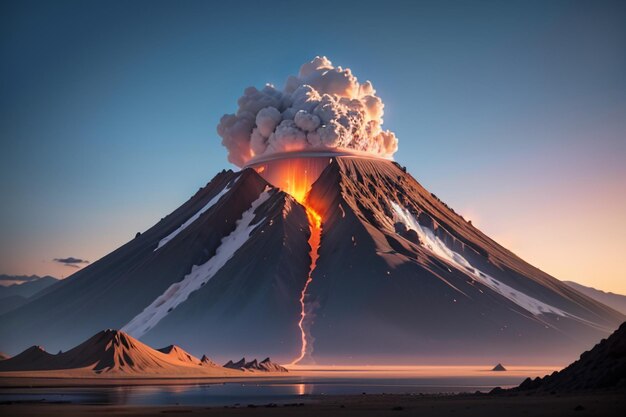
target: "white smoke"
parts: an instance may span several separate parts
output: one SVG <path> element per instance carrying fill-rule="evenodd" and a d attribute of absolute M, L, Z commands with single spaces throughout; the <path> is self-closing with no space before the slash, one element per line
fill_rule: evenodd
<path fill-rule="evenodd" d="M 268 83 L 261 91 L 252 86 L 245 89 L 244 94 L 239 100 L 237 113 L 224 115 L 217 127 L 218 134 L 223 138 L 222 143 L 228 150 L 228 160 L 238 166 L 243 166 L 252 158 L 273 153 L 317 149 L 349 149 L 370 153 L 377 156 L 390 157 L 397 151 L 398 141 L 393 132 L 382 130 L 384 105 L 369 81 L 360 84 L 349 68 L 336 67 L 325 57 L 318 57 L 301 66 L 298 76 L 289 76 L 282 92 Z"/>

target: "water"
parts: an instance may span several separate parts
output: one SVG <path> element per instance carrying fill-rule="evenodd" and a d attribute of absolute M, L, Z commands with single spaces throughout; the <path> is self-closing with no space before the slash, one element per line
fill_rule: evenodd
<path fill-rule="evenodd" d="M 313 400 L 312 396 L 323 395 L 400 394 L 422 394 L 488 391 L 496 386 L 507 387 L 518 385 L 526 376 L 535 376 L 544 372 L 491 373 L 483 370 L 472 373 L 465 373 L 461 375 L 439 374 L 435 372 L 310 372 L 305 374 L 253 381 L 212 384 L 195 384 L 144 386 L 24 388 L 0 388 L 0 403 L 9 401 L 32 402 L 66 402 L 82 404 L 132 405 L 174 405 L 217 406 L 254 404 L 259 405 L 274 403 L 279 404 L 308 402 Z"/>

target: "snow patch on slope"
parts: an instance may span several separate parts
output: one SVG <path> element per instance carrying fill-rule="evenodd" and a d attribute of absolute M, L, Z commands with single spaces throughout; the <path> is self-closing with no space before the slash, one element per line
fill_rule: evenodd
<path fill-rule="evenodd" d="M 219 201 L 235 184 L 239 178 L 238 176 L 215 196 L 203 207 L 196 213 L 186 221 L 182 225 L 167 236 L 159 241 L 157 248 L 154 249 L 155 252 L 165 245 L 198 219 L 201 215 L 207 211 Z"/>
<path fill-rule="evenodd" d="M 217 249 L 215 255 L 202 265 L 194 265 L 190 273 L 180 281 L 171 285 L 167 290 L 127 324 L 121 330 L 137 338 L 144 335 L 177 306 L 186 301 L 191 293 L 199 289 L 211 279 L 234 255 L 238 249 L 242 247 L 258 224 L 262 223 L 265 219 L 255 224 L 251 224 L 255 216 L 255 210 L 270 198 L 270 190 L 268 186 L 252 204 L 250 208 L 242 214 L 242 218 L 237 221 L 235 230 L 230 234 L 222 239 L 221 244 Z"/>
<path fill-rule="evenodd" d="M 550 313 L 563 317 L 568 317 L 577 318 L 560 309 L 556 308 L 523 293 L 501 282 L 472 266 L 471 263 L 460 254 L 448 248 L 444 242 L 430 229 L 420 224 L 410 212 L 396 203 L 391 201 L 391 205 L 395 213 L 394 220 L 403 223 L 407 228 L 415 231 L 418 235 L 423 246 L 430 250 L 431 252 L 447 261 L 458 269 L 467 274 L 476 281 L 486 286 L 497 293 L 505 297 L 519 306 L 536 316 L 543 314 Z"/>

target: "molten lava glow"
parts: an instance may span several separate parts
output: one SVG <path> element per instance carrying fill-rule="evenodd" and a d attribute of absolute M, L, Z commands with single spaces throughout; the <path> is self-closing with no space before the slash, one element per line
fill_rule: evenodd
<path fill-rule="evenodd" d="M 310 332 L 313 316 L 312 306 L 306 302 L 307 290 L 313 279 L 312 274 L 316 266 L 321 236 L 322 217 L 311 207 L 307 200 L 308 193 L 312 185 L 330 161 L 328 158 L 311 158 L 302 157 L 276 160 L 252 166 L 263 178 L 292 196 L 297 201 L 305 207 L 310 230 L 310 236 L 308 241 L 310 248 L 310 257 L 311 261 L 307 278 L 299 299 L 301 307 L 300 319 L 298 323 L 301 335 L 301 353 L 291 364 L 294 365 L 306 359 L 310 359 L 313 349 L 312 343 L 313 339 Z"/>
<path fill-rule="evenodd" d="M 307 309 L 306 298 L 308 288 L 313 279 L 312 274 L 316 266 L 317 260 L 319 256 L 318 252 L 321 238 L 321 226 L 322 218 L 307 202 L 308 189 L 313 181 L 308 176 L 308 171 L 298 172 L 290 170 L 288 180 L 289 187 L 285 190 L 305 207 L 310 230 L 310 236 L 308 241 L 310 248 L 310 257 L 311 261 L 308 276 L 300 296 L 301 313 L 298 325 L 301 333 L 301 351 L 299 356 L 290 364 L 294 365 L 306 358 L 310 359 L 312 352 L 312 338 L 310 330 L 312 322 L 312 313 L 311 308 Z"/>
<path fill-rule="evenodd" d="M 300 203 L 306 206 L 305 200 L 307 193 L 313 184 L 330 162 L 330 158 L 326 157 L 299 157 L 295 156 L 290 158 L 275 160 L 257 164 L 250 165 L 250 167 L 256 170 L 266 181 L 291 195 Z"/>
<path fill-rule="evenodd" d="M 310 236 L 308 242 L 311 249 L 310 254 L 311 262 L 308 276 L 300 296 L 301 316 L 298 324 L 301 334 L 301 352 L 298 358 L 296 358 L 290 365 L 295 365 L 306 358 L 310 359 L 312 352 L 312 339 L 310 329 L 312 322 L 312 312 L 310 308 L 307 312 L 307 305 L 305 301 L 308 288 L 313 279 L 312 274 L 315 268 L 319 256 L 318 252 L 320 244 L 321 234 L 321 216 L 315 212 L 312 208 L 306 205 L 306 198 L 303 205 L 305 206 L 310 228 Z"/>

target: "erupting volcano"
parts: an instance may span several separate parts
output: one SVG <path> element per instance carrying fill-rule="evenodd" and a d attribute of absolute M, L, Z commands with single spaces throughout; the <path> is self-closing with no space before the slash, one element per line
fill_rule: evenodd
<path fill-rule="evenodd" d="M 284 363 L 376 364 L 381 363 L 476 363 L 495 359 L 508 363 L 565 362 L 615 329 L 626 317 L 595 301 L 527 263 L 488 237 L 424 188 L 391 158 L 398 148 L 395 134 L 382 129 L 383 104 L 370 83 L 359 83 L 349 69 L 334 67 L 328 59 L 319 57 L 303 66 L 298 75 L 289 78 L 283 90 L 246 88 L 236 113 L 222 117 L 218 130 L 229 153 L 229 160 L 243 169 L 220 172 L 183 205 L 131 241 L 58 284 L 29 304 L 5 314 L 0 322 L 0 351 L 17 352 L 34 343 L 65 350 L 103 328 L 118 328 L 152 346 L 175 340 L 196 355 L 209 350 L 219 362 L 234 357 L 270 356 Z"/>

